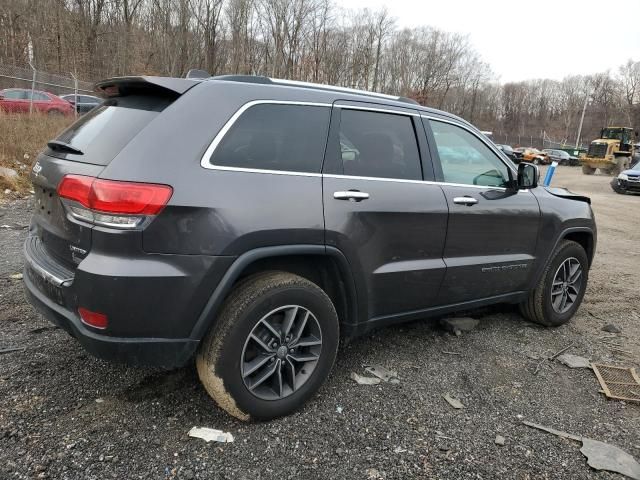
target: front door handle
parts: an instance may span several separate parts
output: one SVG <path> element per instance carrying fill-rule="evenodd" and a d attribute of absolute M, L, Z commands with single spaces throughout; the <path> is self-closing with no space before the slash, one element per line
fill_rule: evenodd
<path fill-rule="evenodd" d="M 465 196 L 461 197 L 455 197 L 452 201 L 456 204 L 471 206 L 478 203 L 478 200 L 472 197 L 468 196 Z"/>
<path fill-rule="evenodd" d="M 333 195 L 334 199 L 343 200 L 348 200 L 358 202 L 368 199 L 370 197 L 369 193 L 359 191 L 355 190 L 351 190 L 347 191 L 336 191 Z"/>

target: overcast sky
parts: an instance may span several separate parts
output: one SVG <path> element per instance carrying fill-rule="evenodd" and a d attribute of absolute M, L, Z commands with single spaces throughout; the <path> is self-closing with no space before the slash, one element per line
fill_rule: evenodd
<path fill-rule="evenodd" d="M 511 0 L 487 0 L 483 1 L 465 0 L 341 0 L 338 4 L 347 8 L 363 8 L 378 9 L 385 6 L 400 27 L 430 25 L 447 31 L 468 34 L 473 45 L 485 61 L 489 63 L 501 82 L 515 81 L 533 78 L 546 78 L 561 79 L 567 75 L 595 73 L 609 69 L 613 72 L 629 59 L 640 60 L 640 0 Z"/>

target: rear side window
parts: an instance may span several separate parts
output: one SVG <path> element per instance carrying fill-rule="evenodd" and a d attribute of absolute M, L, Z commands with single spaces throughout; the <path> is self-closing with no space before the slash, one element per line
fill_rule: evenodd
<path fill-rule="evenodd" d="M 342 160 L 344 175 L 398 179 L 422 180 L 422 176 L 418 146 L 411 116 L 356 110 L 342 109 L 340 125 L 340 153 Z"/>
<path fill-rule="evenodd" d="M 107 99 L 104 103 L 83 116 L 55 139 L 83 152 L 82 156 L 61 151 L 48 150 L 47 155 L 88 163 L 103 165 L 108 165 L 113 158 L 147 125 L 172 101 L 168 98 L 148 95 L 132 95 Z"/>
<path fill-rule="evenodd" d="M 241 114 L 219 144 L 210 158 L 210 163 L 219 166 L 296 172 L 317 173 L 321 170 L 330 115 L 330 108 L 321 106 L 269 104 L 259 104 L 251 107 Z"/>
<path fill-rule="evenodd" d="M 36 101 L 51 101 L 51 100 L 48 95 L 38 92 L 33 92 L 33 100 Z M 26 97 L 29 98 L 29 96 Z"/>

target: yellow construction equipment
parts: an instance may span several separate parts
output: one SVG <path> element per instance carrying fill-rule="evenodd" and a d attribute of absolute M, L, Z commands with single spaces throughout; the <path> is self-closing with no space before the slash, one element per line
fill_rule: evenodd
<path fill-rule="evenodd" d="M 600 138 L 592 141 L 589 147 L 588 152 L 580 157 L 580 161 L 582 165 L 582 170 L 584 174 L 591 175 L 599 168 L 603 173 L 611 175 L 617 175 L 622 171 L 629 168 L 634 154 L 634 145 L 633 141 L 634 133 L 632 128 L 626 127 L 609 127 L 601 129 Z M 638 137 L 638 132 L 635 132 L 635 136 Z"/>

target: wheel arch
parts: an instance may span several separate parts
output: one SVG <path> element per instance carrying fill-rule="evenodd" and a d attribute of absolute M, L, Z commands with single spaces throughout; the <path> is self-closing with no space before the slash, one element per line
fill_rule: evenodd
<path fill-rule="evenodd" d="M 544 261 L 540 263 L 535 275 L 533 276 L 530 288 L 533 289 L 538 283 L 547 266 L 553 259 L 553 254 L 561 241 L 566 240 L 574 241 L 579 244 L 585 249 L 590 267 L 592 263 L 595 252 L 596 242 L 596 236 L 594 230 L 588 227 L 571 227 L 563 230 L 558 236 L 550 249 L 548 254 Z"/>
<path fill-rule="evenodd" d="M 350 319 L 358 319 L 357 296 L 355 283 L 347 260 L 340 250 L 322 245 L 289 245 L 258 248 L 245 253 L 238 257 L 229 268 L 210 296 L 189 337 L 196 340 L 202 339 L 215 320 L 217 314 L 225 300 L 238 282 L 252 274 L 264 271 L 286 271 L 308 279 L 324 290 L 333 302 L 341 325 L 353 323 Z"/>

